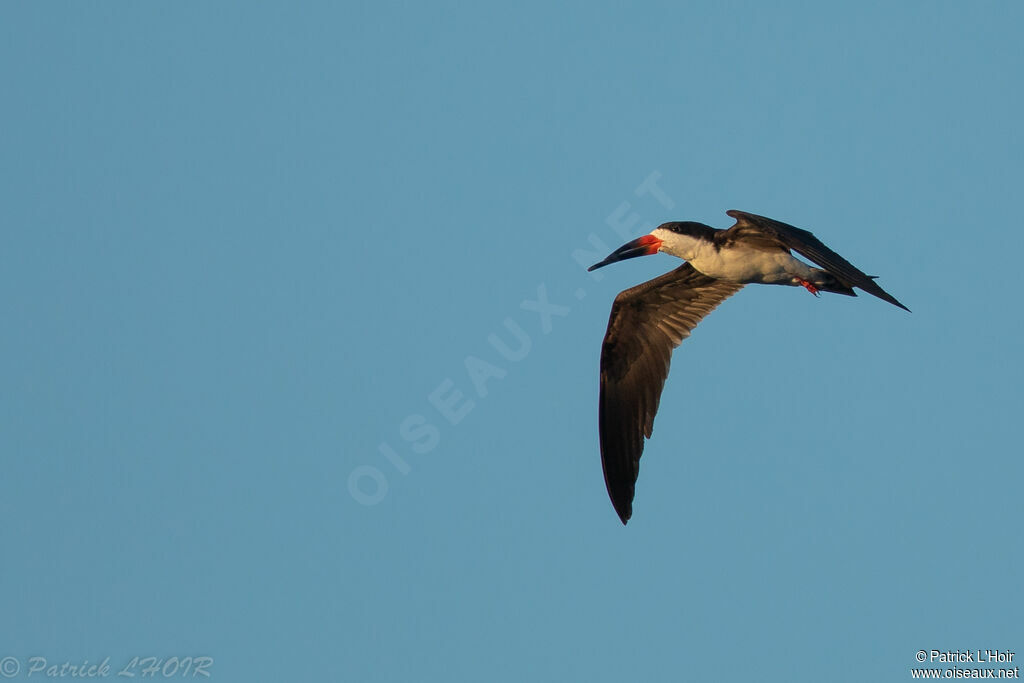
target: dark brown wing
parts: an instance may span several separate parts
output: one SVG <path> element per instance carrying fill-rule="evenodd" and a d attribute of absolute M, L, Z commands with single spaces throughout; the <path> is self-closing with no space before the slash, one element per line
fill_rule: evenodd
<path fill-rule="evenodd" d="M 762 242 L 767 238 L 786 248 L 792 249 L 813 262 L 836 278 L 847 287 L 857 287 L 883 300 L 909 311 L 906 307 L 880 287 L 875 281 L 825 245 L 810 232 L 769 218 L 736 210 L 730 210 L 725 213 L 738 221 L 735 225 L 719 234 L 717 240 L 727 243 L 739 240 Z"/>
<path fill-rule="evenodd" d="M 721 281 L 701 274 L 687 263 L 671 272 L 620 293 L 614 301 L 601 355 L 599 426 L 603 470 L 608 491 L 616 511 L 624 523 L 630 518 L 636 480 L 645 437 L 650 438 L 664 383 L 668 374 L 672 350 L 682 342 L 696 325 L 721 302 L 742 288 L 744 284 Z"/>

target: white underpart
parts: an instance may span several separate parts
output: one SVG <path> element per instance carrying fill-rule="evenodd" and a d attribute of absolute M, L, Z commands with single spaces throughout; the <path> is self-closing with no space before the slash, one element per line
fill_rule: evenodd
<path fill-rule="evenodd" d="M 651 234 L 662 240 L 661 251 L 688 261 L 699 272 L 714 278 L 736 282 L 774 284 L 797 284 L 798 279 L 814 281 L 815 269 L 799 260 L 781 249 L 764 250 L 748 248 L 741 244 L 725 249 L 716 249 L 713 243 L 662 229 L 656 229 Z"/>

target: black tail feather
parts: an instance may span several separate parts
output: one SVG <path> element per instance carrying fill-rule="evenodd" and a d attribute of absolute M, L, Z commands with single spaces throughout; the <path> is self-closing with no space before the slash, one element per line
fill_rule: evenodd
<path fill-rule="evenodd" d="M 856 297 L 857 295 L 853 288 L 845 284 L 827 271 L 815 269 L 815 274 L 814 285 L 821 291 Z"/>

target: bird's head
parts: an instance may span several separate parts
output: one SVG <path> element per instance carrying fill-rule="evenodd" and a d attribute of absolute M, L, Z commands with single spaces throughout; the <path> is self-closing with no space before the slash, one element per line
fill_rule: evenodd
<path fill-rule="evenodd" d="M 590 271 L 626 259 L 663 252 L 687 260 L 692 257 L 694 249 L 701 243 L 713 240 L 715 229 L 698 222 L 686 221 L 664 223 L 656 228 L 650 233 L 628 243 L 613 252 L 605 259 L 587 269 Z"/>

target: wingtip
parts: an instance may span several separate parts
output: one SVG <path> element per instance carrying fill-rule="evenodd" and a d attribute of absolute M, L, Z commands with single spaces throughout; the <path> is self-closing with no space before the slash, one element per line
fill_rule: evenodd
<path fill-rule="evenodd" d="M 896 299 L 890 295 L 885 300 L 902 309 L 909 313 L 913 312 L 907 307 L 901 303 Z"/>
<path fill-rule="evenodd" d="M 913 312 L 912 311 L 893 297 L 890 296 L 886 297 L 878 297 L 899 308 L 900 308 L 909 313 Z"/>
<path fill-rule="evenodd" d="M 623 525 L 626 525 L 631 517 L 632 513 L 631 504 L 627 503 L 623 508 L 618 505 L 614 505 L 616 513 Z"/>

